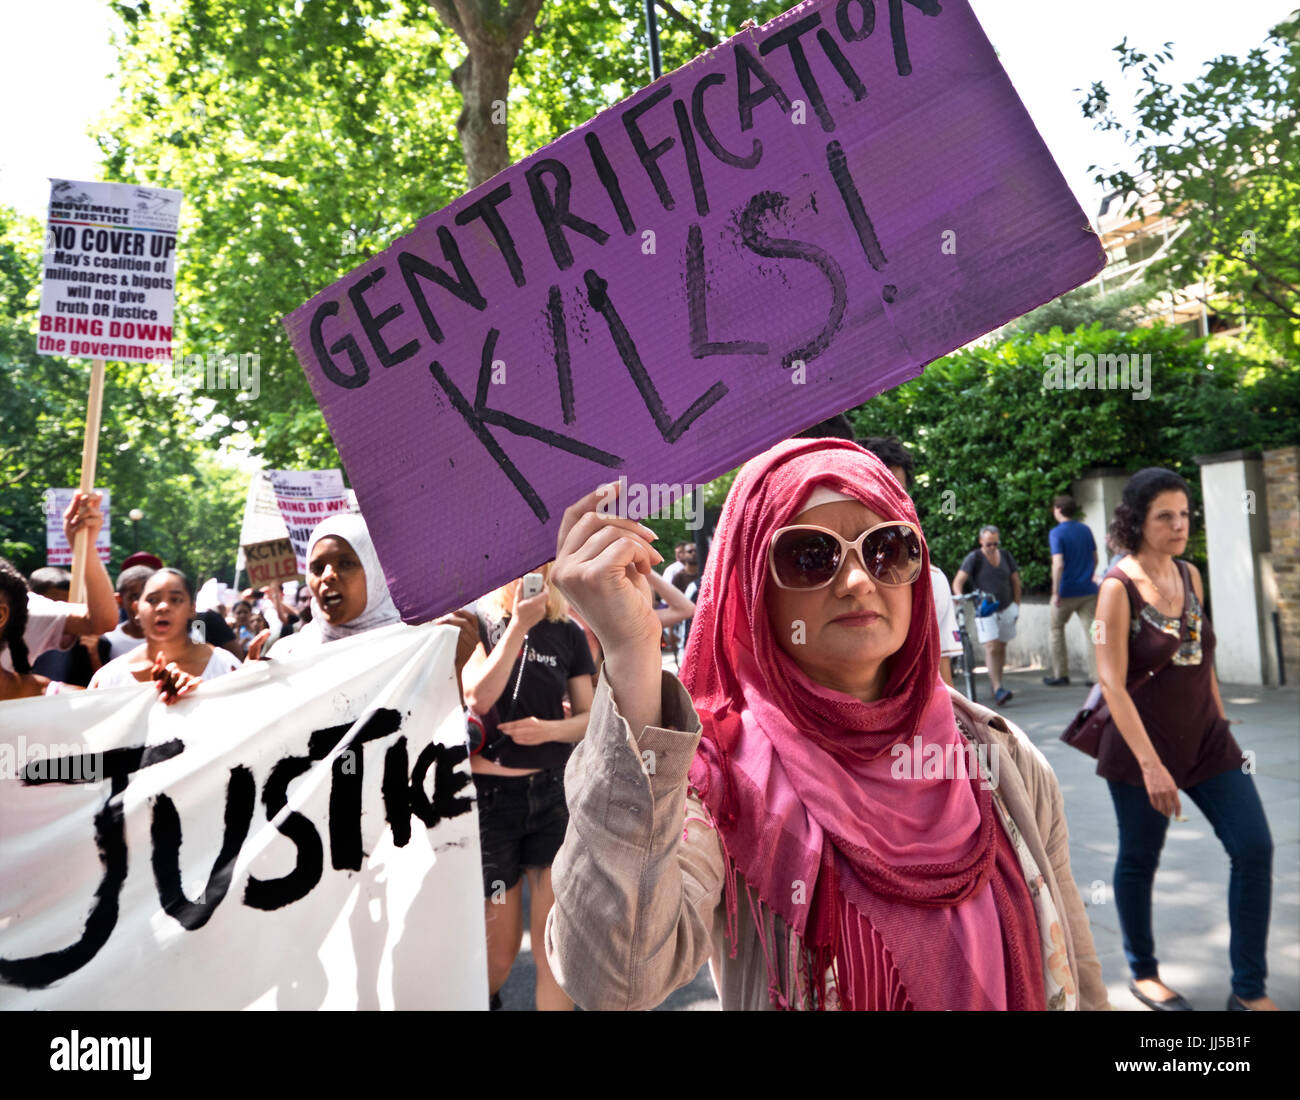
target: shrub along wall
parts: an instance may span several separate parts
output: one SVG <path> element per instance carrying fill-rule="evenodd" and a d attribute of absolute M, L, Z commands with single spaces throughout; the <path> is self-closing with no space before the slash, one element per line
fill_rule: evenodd
<path fill-rule="evenodd" d="M 1163 325 L 1123 332 L 1094 327 L 1017 335 L 996 346 L 964 349 L 931 364 L 920 378 L 872 399 L 849 414 L 859 438 L 894 433 L 914 451 L 919 475 L 914 497 L 934 561 L 951 577 L 967 552 L 977 545 L 979 527 L 990 522 L 1000 528 L 1002 541 L 1018 562 L 1027 591 L 1046 591 L 1050 578 L 1051 499 L 1091 466 L 1116 466 L 1134 470 L 1156 464 L 1177 470 L 1193 489 L 1194 530 L 1187 555 L 1204 569 L 1205 546 L 1198 470 L 1193 457 L 1239 447 L 1276 447 L 1300 441 L 1300 368 L 1262 363 L 1237 351 L 1210 346 Z"/>

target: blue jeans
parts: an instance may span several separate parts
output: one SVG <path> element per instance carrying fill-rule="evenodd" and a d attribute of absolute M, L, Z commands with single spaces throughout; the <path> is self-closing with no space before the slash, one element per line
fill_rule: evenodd
<path fill-rule="evenodd" d="M 1244 1000 L 1265 996 L 1267 934 L 1270 915 L 1273 842 L 1253 778 L 1236 767 L 1184 791 L 1206 816 L 1231 859 L 1228 899 L 1233 993 Z M 1123 936 L 1124 949 L 1135 981 L 1158 977 L 1151 917 L 1152 886 L 1170 820 L 1152 808 L 1145 788 L 1107 781 L 1118 818 L 1119 842 L 1114 878 L 1114 890 Z"/>

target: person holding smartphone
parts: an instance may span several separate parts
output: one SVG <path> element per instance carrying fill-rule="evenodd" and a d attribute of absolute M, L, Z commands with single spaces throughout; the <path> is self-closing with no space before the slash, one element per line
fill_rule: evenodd
<path fill-rule="evenodd" d="M 573 747 L 584 736 L 593 695 L 592 676 L 595 670 L 585 634 L 569 617 L 566 600 L 545 581 L 550 566 L 512 582 L 476 602 L 481 641 L 462 675 L 466 705 L 486 722 L 483 749 L 470 759 L 478 800 L 482 852 L 490 992 L 494 1008 L 523 941 L 522 876 L 527 874 L 531 901 L 529 919 L 536 968 L 536 1007 L 540 1010 L 570 1010 L 573 1005 L 552 976 L 541 945 L 546 918 L 554 901 L 549 868 L 564 839 L 568 821 L 564 789 L 564 768 Z"/>

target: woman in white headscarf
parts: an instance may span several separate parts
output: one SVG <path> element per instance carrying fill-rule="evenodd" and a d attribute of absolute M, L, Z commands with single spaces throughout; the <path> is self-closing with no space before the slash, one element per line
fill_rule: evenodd
<path fill-rule="evenodd" d="M 359 514 L 341 513 L 325 519 L 314 530 L 309 538 L 307 583 L 312 595 L 312 620 L 301 631 L 277 642 L 272 648 L 271 655 L 279 659 L 302 653 L 305 649 L 401 621 L 400 615 L 393 602 L 365 522 Z"/>
<path fill-rule="evenodd" d="M 316 646 L 402 621 L 394 604 L 364 519 L 358 514 L 340 513 L 323 520 L 309 537 L 307 584 L 312 594 L 311 621 L 301 631 L 277 641 L 268 655 L 278 660 L 298 655 Z M 477 619 L 469 612 L 457 611 L 435 620 L 439 623 L 457 626 L 460 631 L 455 659 L 458 684 L 460 672 L 478 644 Z"/>

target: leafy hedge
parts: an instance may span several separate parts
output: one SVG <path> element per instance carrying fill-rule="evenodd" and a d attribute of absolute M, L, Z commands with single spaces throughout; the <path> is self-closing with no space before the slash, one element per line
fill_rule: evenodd
<path fill-rule="evenodd" d="M 1123 332 L 1093 327 L 1014 336 L 996 346 L 965 348 L 928 366 L 921 377 L 875 398 L 849 413 L 859 438 L 894 433 L 914 451 L 919 479 L 913 495 L 935 560 L 951 577 L 966 553 L 977 545 L 979 526 L 990 523 L 1000 527 L 1002 542 L 1018 561 L 1027 591 L 1046 591 L 1050 578 L 1048 531 L 1054 525 L 1050 501 L 1090 466 L 1116 466 L 1132 471 L 1155 464 L 1179 471 L 1193 488 L 1195 524 L 1188 556 L 1205 564 L 1199 469 L 1193 457 L 1243 447 L 1267 448 L 1300 443 L 1300 368 L 1259 362 L 1238 351 L 1187 338 L 1180 330 L 1160 325 Z M 1076 365 L 1082 355 L 1123 354 L 1150 356 L 1150 397 L 1138 401 L 1131 390 L 1046 388 L 1044 381 L 1051 355 L 1066 356 L 1071 347 Z"/>

